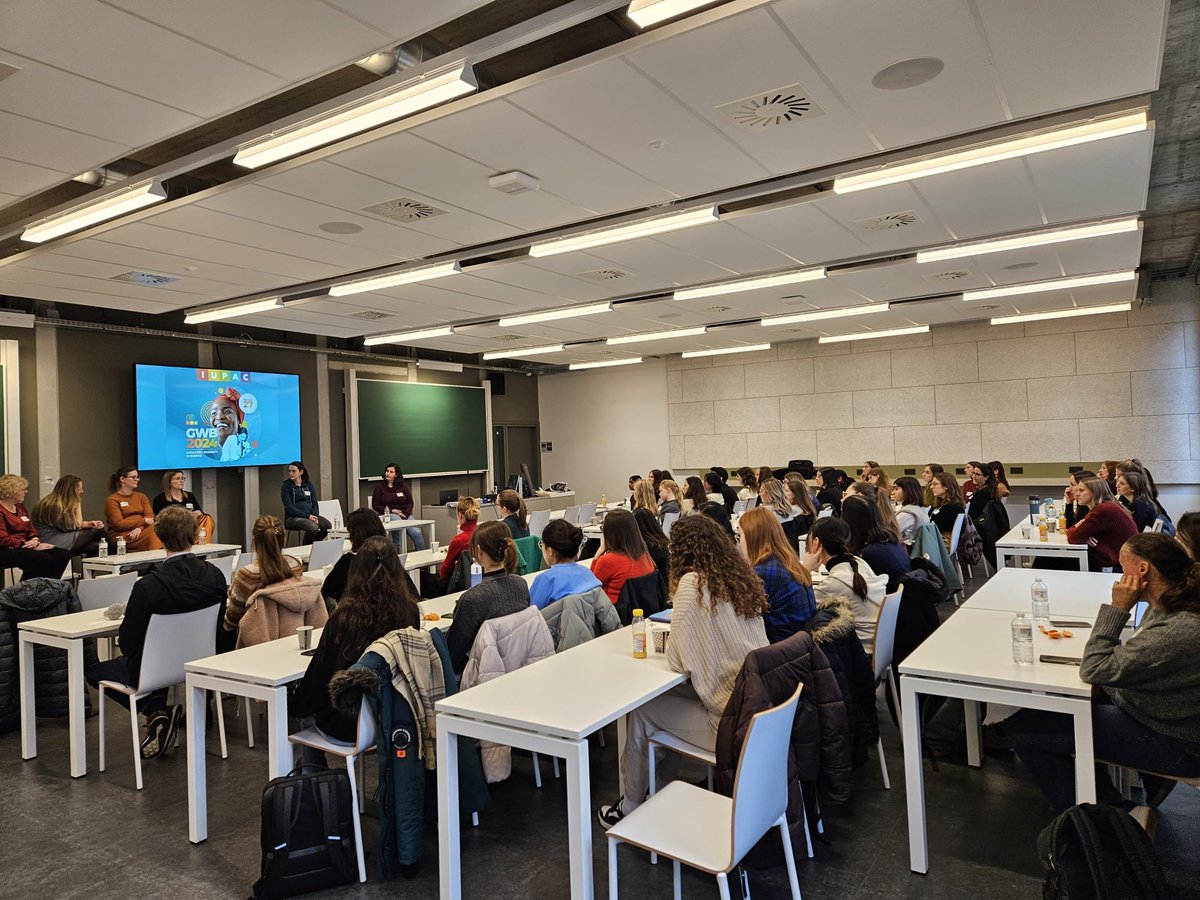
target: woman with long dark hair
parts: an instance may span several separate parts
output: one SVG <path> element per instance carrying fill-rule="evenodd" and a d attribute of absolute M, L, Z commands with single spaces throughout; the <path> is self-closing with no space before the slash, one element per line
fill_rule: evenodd
<path fill-rule="evenodd" d="M 838 471 L 830 466 L 818 469 L 815 478 L 817 489 L 816 505 L 820 508 L 828 507 L 832 509 L 833 515 L 837 516 L 840 512 L 843 491 L 838 482 Z"/>
<path fill-rule="evenodd" d="M 665 585 L 669 577 L 669 544 L 668 539 L 661 526 L 658 518 L 652 515 L 648 510 L 638 509 L 633 513 L 638 529 L 656 569 Z"/>
<path fill-rule="evenodd" d="M 850 529 L 849 551 L 865 560 L 874 572 L 887 577 L 887 592 L 894 592 L 899 584 L 899 579 L 911 570 L 911 561 L 906 549 L 899 539 L 899 533 L 883 521 L 877 504 L 865 495 L 855 494 L 844 498 L 841 518 Z"/>
<path fill-rule="evenodd" d="M 382 479 L 374 487 L 372 492 L 371 509 L 378 515 L 398 516 L 401 520 L 413 518 L 415 498 L 398 464 L 389 462 L 385 467 Z M 418 551 L 425 549 L 424 539 L 419 528 L 414 526 L 404 529 L 411 549 Z"/>
<path fill-rule="evenodd" d="M 332 526 L 330 522 L 319 514 L 319 502 L 316 489 L 303 462 L 295 459 L 288 466 L 288 476 L 281 485 L 281 499 L 284 512 L 284 524 L 287 529 L 302 532 L 302 544 L 307 545 L 319 540 L 324 540 Z"/>
<path fill-rule="evenodd" d="M 379 518 L 371 508 L 359 508 L 347 514 L 346 523 L 351 546 L 349 551 L 343 554 L 333 566 L 322 583 L 321 592 L 330 608 L 340 599 L 347 586 L 352 562 L 366 540 L 372 537 L 387 535 Z"/>
<path fill-rule="evenodd" d="M 709 493 L 720 495 L 728 513 L 732 514 L 737 498 L 737 494 L 716 471 L 705 474 L 704 479 Z"/>
<path fill-rule="evenodd" d="M 1139 532 L 1152 527 L 1159 514 L 1146 479 L 1140 472 L 1131 469 L 1124 471 L 1119 471 L 1116 480 L 1118 501 L 1130 514 Z"/>
<path fill-rule="evenodd" d="M 655 571 L 655 564 L 648 552 L 634 514 L 623 510 L 613 510 L 606 515 L 601 526 L 602 541 L 600 551 L 592 562 L 591 569 L 600 582 L 612 602 L 617 603 L 621 590 L 628 579 L 643 576 Z"/>
<path fill-rule="evenodd" d="M 814 591 L 819 605 L 827 598 L 840 598 L 848 603 L 854 615 L 855 629 L 866 648 L 872 647 L 880 607 L 886 595 L 887 576 L 876 574 L 868 563 L 851 552 L 851 529 L 842 519 L 827 517 L 817 520 L 809 534 L 805 567 L 823 577 L 814 580 Z M 860 499 L 859 504 L 868 505 Z"/>
<path fill-rule="evenodd" d="M 704 484 L 698 476 L 688 476 L 685 481 L 685 486 L 683 495 L 685 499 L 691 503 L 690 514 L 696 514 L 707 501 L 707 494 Z"/>
<path fill-rule="evenodd" d="M 890 493 L 902 542 L 909 545 L 913 543 L 917 530 L 930 522 L 924 503 L 922 483 L 914 476 L 900 476 L 892 485 Z"/>

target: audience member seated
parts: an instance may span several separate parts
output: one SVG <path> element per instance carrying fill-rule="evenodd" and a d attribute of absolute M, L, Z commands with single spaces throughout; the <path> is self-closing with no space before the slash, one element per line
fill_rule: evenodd
<path fill-rule="evenodd" d="M 302 543 L 306 545 L 325 539 L 331 526 L 330 522 L 319 514 L 319 503 L 316 490 L 302 461 L 296 460 L 289 464 L 288 477 L 281 485 L 281 497 L 284 514 L 284 523 L 287 529 L 302 532 Z"/>
<path fill-rule="evenodd" d="M 791 504 L 785 494 L 783 482 L 773 477 L 760 483 L 759 488 L 759 505 L 755 508 L 766 508 L 773 512 L 780 522 L 792 518 Z"/>
<path fill-rule="evenodd" d="M 967 513 L 980 537 L 985 558 L 994 570 L 996 566 L 996 556 L 995 543 L 1008 531 L 1009 525 L 1007 514 L 999 503 L 1001 497 L 1000 488 L 990 468 L 973 462 L 972 479 L 976 487 L 967 501 Z"/>
<path fill-rule="evenodd" d="M 982 463 L 971 461 L 964 466 L 965 479 L 961 486 L 962 493 L 965 501 L 969 501 L 971 497 L 980 485 L 986 482 L 986 473 L 983 473 Z M 975 477 L 977 472 L 981 474 L 982 478 L 979 482 Z"/>
<path fill-rule="evenodd" d="M 843 509 L 846 497 L 857 496 L 866 500 L 875 506 L 883 527 L 889 532 L 894 535 L 896 540 L 900 540 L 901 531 L 895 509 L 890 494 L 890 488 L 887 494 L 882 493 L 872 484 L 862 481 L 851 483 L 844 494 Z"/>
<path fill-rule="evenodd" d="M 635 486 L 634 495 L 635 499 L 631 509 L 643 508 L 649 510 L 653 515 L 658 516 L 658 509 L 657 490 L 648 479 L 644 479 Z"/>
<path fill-rule="evenodd" d="M 747 466 L 743 466 L 737 470 L 736 474 L 739 480 L 740 486 L 737 496 L 739 500 L 746 500 L 758 496 L 759 478 L 752 469 Z"/>
<path fill-rule="evenodd" d="M 707 493 L 704 484 L 698 476 L 688 476 L 685 482 L 683 497 L 690 505 L 690 510 L 683 515 L 698 513 L 700 508 L 707 500 Z"/>
<path fill-rule="evenodd" d="M 344 715 L 331 704 L 329 686 L 334 674 L 353 665 L 374 641 L 395 630 L 422 627 L 418 599 L 391 540 L 385 534 L 375 534 L 362 541 L 355 555 L 350 555 L 349 577 L 342 599 L 329 617 L 305 674 L 289 701 L 290 714 L 300 718 L 302 728 L 316 728 L 327 737 L 343 743 L 355 743 L 357 732 L 357 720 Z M 302 763 L 321 766 L 326 764 L 324 751 L 302 746 Z M 362 508 L 347 515 L 347 524 L 353 534 L 352 516 L 364 512 L 380 525 L 378 517 L 371 509 Z"/>
<path fill-rule="evenodd" d="M 870 483 L 868 477 L 868 473 L 873 469 L 880 469 L 880 462 L 872 460 L 867 460 L 859 470 L 859 480 L 866 481 Z"/>
<path fill-rule="evenodd" d="M 900 538 L 903 543 L 910 545 L 919 529 L 930 522 L 929 516 L 924 504 L 923 486 L 915 476 L 902 476 L 893 483 L 890 493 L 900 533 Z"/>
<path fill-rule="evenodd" d="M 222 633 L 218 635 L 218 650 L 223 651 L 240 645 L 238 635 L 240 622 L 246 613 L 252 599 L 259 590 L 282 582 L 301 578 L 304 570 L 301 561 L 282 553 L 285 536 L 282 522 L 276 516 L 264 515 L 257 518 L 252 527 L 251 537 L 255 560 L 236 571 L 228 590 L 228 603 L 225 610 Z M 315 581 L 309 581 L 316 587 L 321 590 Z"/>
<path fill-rule="evenodd" d="M 886 471 L 878 465 L 874 465 L 867 470 L 861 479 L 874 487 L 878 493 L 890 501 L 891 487 L 892 483 Z"/>
<path fill-rule="evenodd" d="M 741 549 L 763 583 L 768 599 L 768 607 L 763 616 L 768 641 L 774 644 L 795 634 L 816 611 L 811 575 L 801 562 L 798 555 L 778 519 L 761 506 L 747 511 L 740 519 Z"/>
<path fill-rule="evenodd" d="M 82 520 L 81 500 L 85 485 L 79 476 L 65 475 L 60 477 L 51 490 L 34 507 L 32 515 L 40 540 L 65 550 L 72 556 L 94 557 L 98 554 L 100 542 L 106 540 L 103 520 Z"/>
<path fill-rule="evenodd" d="M 155 533 L 155 519 L 151 504 L 146 495 L 136 491 L 141 476 L 134 467 L 121 467 L 109 479 L 110 494 L 106 500 L 105 506 L 108 538 L 114 543 L 123 537 L 127 552 L 136 552 L 159 549 L 163 546 Z"/>
<path fill-rule="evenodd" d="M 1140 771 L 1147 806 L 1157 807 L 1176 783 L 1160 776 L 1200 777 L 1200 671 L 1195 664 L 1195 649 L 1200 642 L 1200 566 L 1173 541 L 1162 534 L 1136 534 L 1121 547 L 1120 562 L 1124 575 L 1111 589 L 1111 603 L 1102 605 L 1083 652 L 1079 678 L 1094 686 L 1091 719 L 1093 749 L 1097 760 Z M 1018 755 L 1057 815 L 1075 803 L 1074 721 L 1069 715 L 1023 708 L 1005 721 L 1005 731 Z M 1098 801 L 1127 809 L 1132 806 L 1113 785 L 1102 765 L 1095 771 Z M 1132 635 L 1124 632 L 1132 607 L 1143 599 L 1151 606 Z M 1108 485 L 1099 477 L 1091 483 Z"/>
<path fill-rule="evenodd" d="M 1088 507 L 1079 503 L 1076 497 L 1075 490 L 1079 483 L 1086 479 L 1098 477 L 1096 473 L 1086 470 L 1069 474 L 1068 484 L 1064 492 L 1064 513 L 1068 527 L 1072 527 L 1088 513 Z"/>
<path fill-rule="evenodd" d="M 760 466 L 757 470 L 757 480 L 760 485 L 762 481 L 774 477 L 773 469 L 769 466 Z M 755 490 L 757 493 L 757 485 Z"/>
<path fill-rule="evenodd" d="M 818 607 L 822 606 L 828 596 L 840 597 L 848 603 L 854 615 L 855 629 L 867 650 L 872 647 L 879 609 L 887 593 L 887 576 L 875 573 L 866 561 L 850 552 L 851 531 L 848 525 L 841 519 L 828 517 L 817 521 L 809 535 L 805 567 L 818 575 L 813 580 L 814 593 Z"/>
<path fill-rule="evenodd" d="M 932 481 L 934 476 L 944 472 L 944 468 L 940 465 L 935 463 L 931 463 L 924 466 L 922 474 L 922 478 L 924 485 L 924 495 L 923 499 L 925 507 L 931 507 L 933 503 Z"/>
<path fill-rule="evenodd" d="M 842 519 L 849 528 L 851 534 L 849 548 L 853 554 L 865 560 L 873 572 L 887 577 L 887 592 L 892 594 L 897 588 L 901 577 L 911 569 L 911 559 L 904 544 L 900 542 L 898 533 L 882 520 L 878 507 L 866 495 L 847 496 L 843 502 Z"/>
<path fill-rule="evenodd" d="M 1117 464 L 1116 469 L 1118 475 L 1130 471 L 1140 474 L 1147 483 L 1150 497 L 1156 508 L 1158 515 L 1168 523 L 1172 521 L 1170 516 L 1166 511 L 1159 500 L 1159 493 L 1152 475 L 1139 458 L 1125 460 Z"/>
<path fill-rule="evenodd" d="M 353 560 L 364 542 L 371 537 L 387 535 L 378 515 L 371 509 L 363 507 L 352 511 L 347 515 L 346 524 L 351 545 L 350 550 L 339 558 L 322 582 L 320 590 L 330 612 L 345 593 Z"/>
<path fill-rule="evenodd" d="M 1117 485 L 1118 502 L 1129 512 L 1139 532 L 1152 528 L 1158 516 L 1158 512 L 1145 477 L 1136 470 L 1131 469 L 1124 472 L 1119 472 L 1116 479 Z"/>
<path fill-rule="evenodd" d="M 657 496 L 659 487 L 663 478 L 661 470 L 657 469 L 651 469 L 647 476 L 644 480 L 648 482 L 653 496 Z"/>
<path fill-rule="evenodd" d="M 1093 479 L 1087 479 L 1076 485 L 1075 494 L 1077 501 L 1090 509 L 1085 517 L 1067 531 L 1067 541 L 1072 544 L 1086 544 L 1090 571 L 1100 571 L 1111 566 L 1114 571 L 1120 571 L 1119 553 L 1121 548 L 1129 538 L 1138 533 L 1137 527 L 1129 513 L 1115 500 L 1108 487 L 1108 482 L 1098 477 Z"/>
<path fill-rule="evenodd" d="M 485 621 L 518 612 L 530 606 L 530 592 L 526 581 L 515 573 L 519 564 L 519 554 L 509 531 L 503 523 L 494 521 L 481 524 L 471 534 L 469 549 L 472 557 L 483 569 L 483 579 L 479 584 L 466 590 L 456 602 L 451 627 L 446 635 L 453 669 L 460 676 L 465 668 L 477 634 Z"/>
<path fill-rule="evenodd" d="M 1107 482 L 1113 495 L 1116 496 L 1116 478 L 1118 467 L 1117 461 L 1113 460 L 1106 460 L 1102 462 L 1097 470 L 1097 477 Z"/>
<path fill-rule="evenodd" d="M 121 657 L 98 662 L 85 673 L 87 682 L 95 688 L 103 679 L 137 686 L 151 616 L 182 614 L 214 606 L 224 606 L 226 598 L 226 581 L 219 569 L 191 553 L 198 531 L 195 518 L 181 507 L 171 507 L 163 510 L 158 520 L 157 534 L 167 552 L 166 561 L 137 580 L 133 586 L 119 630 Z M 183 713 L 182 704 L 167 709 L 168 690 L 163 688 L 138 701 L 138 710 L 146 719 L 146 729 L 140 748 L 143 759 L 161 756 L 174 742 Z M 107 696 L 128 708 L 129 697 L 114 691 Z M 219 612 L 217 618 L 218 632 L 223 612 Z"/>
<path fill-rule="evenodd" d="M 829 467 L 825 467 L 818 470 L 815 477 L 815 482 L 817 489 L 816 504 L 819 509 L 828 508 L 832 509 L 834 517 L 839 514 L 841 509 L 842 489 L 838 484 L 837 477 L 837 470 Z"/>
<path fill-rule="evenodd" d="M 606 515 L 601 526 L 602 540 L 599 552 L 592 562 L 591 569 L 613 603 L 617 603 L 621 590 L 628 579 L 643 576 L 655 571 L 655 564 L 646 547 L 634 514 L 623 510 L 613 510 Z"/>
<path fill-rule="evenodd" d="M 522 497 L 514 490 L 505 489 L 500 492 L 496 499 L 496 503 L 504 513 L 503 523 L 507 526 L 513 539 L 528 537 L 530 533 L 528 525 L 528 513 Z"/>
<path fill-rule="evenodd" d="M 211 543 L 215 535 L 215 524 L 213 518 L 203 511 L 194 494 L 185 489 L 185 474 L 181 469 L 164 472 L 161 484 L 162 490 L 152 501 L 152 512 L 156 517 L 163 509 L 173 505 L 181 506 L 196 518 L 199 536 L 198 544 Z"/>
<path fill-rule="evenodd" d="M 1187 512 L 1182 515 L 1177 525 L 1176 540 L 1193 559 L 1197 559 L 1200 549 L 1200 512 Z"/>
<path fill-rule="evenodd" d="M 689 501 L 685 500 L 678 484 L 673 480 L 668 479 L 661 482 L 659 489 L 658 519 L 660 524 L 666 514 L 678 514 L 681 518 L 685 511 L 685 506 Z"/>
<path fill-rule="evenodd" d="M 930 521 L 937 526 L 949 549 L 954 526 L 958 516 L 965 513 L 964 500 L 958 482 L 950 473 L 940 472 L 934 475 L 930 483 L 930 487 L 933 495 L 933 501 L 930 511 Z"/>
<path fill-rule="evenodd" d="M 645 510 L 634 510 L 634 518 L 644 543 L 665 588 L 669 578 L 669 546 L 668 539 L 661 526 L 658 519 Z M 667 595 L 664 590 L 663 596 Z"/>
<path fill-rule="evenodd" d="M 997 499 L 1003 500 L 1011 493 L 1005 468 L 1002 462 L 998 461 L 991 461 L 986 464 L 986 470 L 992 474 L 994 481 L 994 491 Z"/>
<path fill-rule="evenodd" d="M 586 593 L 600 586 L 600 582 L 588 567 L 576 563 L 584 533 L 580 528 L 564 519 L 551 519 L 544 528 L 540 540 L 542 555 L 547 568 L 540 572 L 529 587 L 530 602 L 540 610 L 565 596 Z"/>
<path fill-rule="evenodd" d="M 397 516 L 401 519 L 413 519 L 414 498 L 411 488 L 396 463 L 386 465 L 382 480 L 375 485 L 372 492 L 371 509 L 378 515 L 388 514 Z M 418 527 L 413 526 L 405 529 L 408 541 L 412 549 L 417 551 L 425 549 L 424 537 Z M 399 541 L 398 534 L 394 541 Z"/>
<path fill-rule="evenodd" d="M 725 505 L 727 512 L 732 515 L 734 506 L 737 500 L 737 494 L 716 471 L 705 474 L 704 479 L 709 494 L 717 494 Z"/>
<path fill-rule="evenodd" d="M 789 472 L 783 482 L 785 497 L 791 506 L 791 518 L 795 524 L 794 529 L 797 536 L 806 535 L 817 515 L 817 510 L 813 502 L 813 497 L 803 477 L 799 473 Z"/>
<path fill-rule="evenodd" d="M 627 738 L 620 764 L 625 793 L 621 799 L 598 810 L 602 827 L 609 828 L 642 803 L 648 791 L 648 737 L 662 730 L 704 749 L 715 750 L 717 727 L 747 653 L 768 644 L 763 618 L 768 602 L 761 581 L 734 544 L 722 539 L 720 526 L 703 515 L 681 520 L 672 530 L 670 543 L 673 613 L 666 660 L 673 670 L 689 675 L 690 686 L 666 693 L 636 708 L 628 717 Z"/>
<path fill-rule="evenodd" d="M 636 486 L 638 482 L 642 481 L 642 475 L 630 475 L 628 481 L 628 488 L 630 493 L 629 506 L 631 510 L 634 506 L 636 501 Z"/>
<path fill-rule="evenodd" d="M 71 558 L 70 552 L 40 539 L 24 503 L 28 487 L 28 481 L 19 475 L 7 474 L 0 476 L 0 568 L 20 567 L 22 581 L 37 577 L 61 578 Z"/>
<path fill-rule="evenodd" d="M 469 545 L 477 526 L 480 513 L 480 507 L 477 500 L 471 497 L 461 497 L 456 503 L 456 515 L 458 531 L 448 545 L 446 556 L 440 567 L 439 576 L 443 592 L 448 584 L 460 555 Z"/>
<path fill-rule="evenodd" d="M 732 541 L 736 542 L 737 535 L 732 526 L 732 520 L 723 502 L 717 501 L 708 501 L 700 506 L 700 513 L 714 521 L 719 525 L 723 533 Z"/>

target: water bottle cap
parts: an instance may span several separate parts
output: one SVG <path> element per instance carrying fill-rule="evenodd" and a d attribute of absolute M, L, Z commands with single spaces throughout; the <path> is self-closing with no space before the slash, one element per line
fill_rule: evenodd
<path fill-rule="evenodd" d="M 639 617 L 643 616 L 643 610 L 639 608 L 632 611 L 632 616 Z"/>

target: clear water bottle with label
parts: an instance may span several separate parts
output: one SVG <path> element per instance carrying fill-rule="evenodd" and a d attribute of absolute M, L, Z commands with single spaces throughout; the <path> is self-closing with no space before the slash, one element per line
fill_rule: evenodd
<path fill-rule="evenodd" d="M 127 544 L 124 537 L 118 537 L 116 544 L 116 556 L 124 556 L 127 552 Z"/>
<path fill-rule="evenodd" d="M 483 571 L 481 566 L 477 561 L 471 564 L 470 573 L 470 587 L 473 587 L 481 583 L 483 575 Z"/>
<path fill-rule="evenodd" d="M 206 528 L 201 527 L 198 531 L 198 543 L 202 544 L 206 543 L 207 536 L 207 532 Z"/>
<path fill-rule="evenodd" d="M 1041 577 L 1035 579 L 1031 589 L 1031 605 L 1034 624 L 1050 626 L 1050 610 L 1048 586 Z"/>
<path fill-rule="evenodd" d="M 108 542 L 106 538 L 101 538 L 98 547 L 98 558 L 107 558 L 109 551 Z"/>
<path fill-rule="evenodd" d="M 1033 633 L 1031 621 L 1022 613 L 1018 613 L 1011 623 L 1013 661 L 1020 665 L 1031 665 L 1034 659 L 1033 644 Z"/>

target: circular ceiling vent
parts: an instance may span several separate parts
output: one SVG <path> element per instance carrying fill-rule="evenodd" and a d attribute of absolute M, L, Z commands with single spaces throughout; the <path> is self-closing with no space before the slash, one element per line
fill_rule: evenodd
<path fill-rule="evenodd" d="M 918 224 L 923 224 L 923 219 L 913 210 L 895 212 L 874 217 L 854 220 L 854 224 L 859 226 L 863 231 L 874 232 L 892 230 Z"/>
<path fill-rule="evenodd" d="M 629 274 L 621 270 L 606 268 L 577 274 L 576 277 L 592 281 L 601 282 L 612 281 L 627 277 Z"/>
<path fill-rule="evenodd" d="M 748 129 L 761 130 L 813 118 L 825 112 L 799 83 L 767 91 L 719 106 L 717 110 L 723 113 L 739 125 Z"/>
<path fill-rule="evenodd" d="M 337 221 L 331 221 L 318 224 L 319 229 L 328 233 L 345 235 L 358 233 L 363 231 L 363 227 L 353 222 Z"/>
<path fill-rule="evenodd" d="M 883 90 L 903 90 L 919 86 L 932 80 L 942 73 L 945 67 L 944 61 L 935 57 L 919 57 L 901 61 L 886 67 L 874 75 L 871 83 L 877 88 Z"/>

